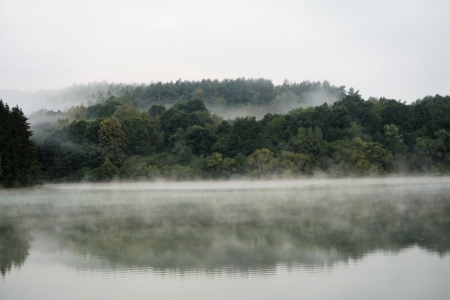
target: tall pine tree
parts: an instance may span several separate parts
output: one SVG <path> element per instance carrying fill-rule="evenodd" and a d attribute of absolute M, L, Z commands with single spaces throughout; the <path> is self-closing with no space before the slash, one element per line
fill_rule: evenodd
<path fill-rule="evenodd" d="M 32 135 L 27 119 L 19 107 L 13 107 L 11 110 L 8 105 L 4 103 L 0 99 L 0 186 L 7 187 L 20 187 L 31 186 L 39 183 L 36 174 L 36 158 L 34 142 L 30 138 Z"/>

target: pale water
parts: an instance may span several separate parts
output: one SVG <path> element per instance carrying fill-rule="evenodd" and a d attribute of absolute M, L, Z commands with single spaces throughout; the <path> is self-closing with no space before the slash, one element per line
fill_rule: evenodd
<path fill-rule="evenodd" d="M 310 299 L 450 299 L 450 178 L 391 178 L 384 179 L 322 180 L 248 182 L 156 183 L 73 185 L 49 185 L 32 190 L 0 190 L 0 299 Z"/>

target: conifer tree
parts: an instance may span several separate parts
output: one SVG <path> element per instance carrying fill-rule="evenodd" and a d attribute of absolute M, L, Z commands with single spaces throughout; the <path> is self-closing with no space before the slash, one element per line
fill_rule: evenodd
<path fill-rule="evenodd" d="M 125 156 L 124 149 L 126 148 L 125 141 L 125 134 L 121 128 L 122 126 L 119 120 L 115 118 L 107 118 L 100 123 L 100 128 L 98 133 L 99 139 L 99 149 L 102 155 L 105 159 L 108 158 L 111 162 L 117 166 L 121 165 L 123 161 Z"/>
<path fill-rule="evenodd" d="M 27 119 L 19 107 L 10 108 L 0 100 L 0 178 L 0 186 L 9 187 L 20 187 L 31 186 L 38 183 L 35 170 L 36 162 L 35 144 L 30 138 L 32 135 Z"/>

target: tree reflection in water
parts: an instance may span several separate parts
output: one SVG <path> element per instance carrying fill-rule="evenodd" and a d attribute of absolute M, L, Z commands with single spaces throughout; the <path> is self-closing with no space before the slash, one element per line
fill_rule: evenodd
<path fill-rule="evenodd" d="M 12 223 L 0 222 L 0 271 L 3 277 L 4 277 L 7 272 L 11 271 L 13 266 L 18 267 L 22 266 L 27 258 L 30 247 L 30 241 L 31 239 L 29 233 L 18 225 Z"/>
<path fill-rule="evenodd" d="M 130 191 L 117 192 L 101 195 L 106 201 L 99 201 L 99 193 L 86 193 L 82 196 L 89 201 L 74 205 L 55 202 L 16 207 L 10 206 L 7 213 L 11 216 L 26 216 L 28 229 L 53 237 L 62 249 L 77 255 L 89 255 L 108 262 L 107 268 L 149 268 L 163 272 L 174 270 L 212 272 L 226 269 L 232 272 L 240 272 L 272 270 L 279 264 L 317 268 L 360 259 L 373 251 L 384 251 L 395 252 L 415 245 L 439 255 L 447 254 L 450 249 L 450 195 L 445 191 L 439 191 L 423 193 L 409 192 L 341 194 L 331 191 L 324 193 L 308 193 L 299 196 L 297 191 L 283 192 L 257 192 L 251 191 L 231 192 L 178 192 L 175 196 L 167 192 L 154 193 Z M 2 275 L 14 265 L 22 265 L 29 250 L 29 234 L 14 227 L 2 225 L 0 235 Z"/>

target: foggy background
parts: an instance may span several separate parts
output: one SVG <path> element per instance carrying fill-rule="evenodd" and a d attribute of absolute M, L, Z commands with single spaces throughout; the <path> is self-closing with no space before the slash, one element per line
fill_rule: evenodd
<path fill-rule="evenodd" d="M 450 95 L 450 17 L 450 2 L 443 0 L 419 1 L 394 0 L 388 1 L 325 0 L 317 1 L 203 1 L 199 0 L 177 1 L 105 1 L 101 0 L 89 1 L 39 0 L 35 1 L 1 0 L 0 8 L 0 98 L 13 105 L 20 104 L 26 113 L 32 112 L 25 105 L 31 106 L 50 90 L 58 90 L 76 83 L 101 82 L 148 83 L 154 81 L 217 79 L 245 77 L 273 79 L 274 84 L 281 84 L 285 78 L 292 82 L 328 80 L 332 84 L 358 88 L 363 97 L 386 97 L 409 102 L 428 95 Z"/>

